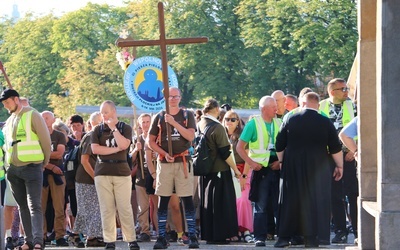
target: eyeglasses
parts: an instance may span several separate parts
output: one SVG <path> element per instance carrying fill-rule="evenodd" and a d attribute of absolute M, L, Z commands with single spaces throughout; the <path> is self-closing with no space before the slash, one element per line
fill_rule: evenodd
<path fill-rule="evenodd" d="M 225 121 L 230 122 L 235 122 L 239 119 L 237 118 L 225 118 L 224 117 Z"/>
<path fill-rule="evenodd" d="M 170 97 L 168 98 L 172 100 L 173 99 L 177 100 L 181 98 L 181 96 L 177 95 L 173 96 L 168 96 Z"/>
<path fill-rule="evenodd" d="M 346 92 L 350 90 L 350 88 L 346 87 L 342 87 L 344 88 L 333 89 L 334 91 L 339 90 L 343 91 L 341 92 Z"/>

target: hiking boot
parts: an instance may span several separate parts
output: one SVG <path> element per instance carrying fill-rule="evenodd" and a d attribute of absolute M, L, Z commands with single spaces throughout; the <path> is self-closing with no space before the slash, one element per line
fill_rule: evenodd
<path fill-rule="evenodd" d="M 86 240 L 86 247 L 105 247 L 105 245 L 106 245 L 104 241 L 99 239 L 100 238 L 92 238 L 94 239 Z"/>
<path fill-rule="evenodd" d="M 168 244 L 165 237 L 161 236 L 160 235 L 157 239 L 157 240 L 153 248 L 154 249 L 166 249 L 168 248 Z"/>
<path fill-rule="evenodd" d="M 128 244 L 129 250 L 140 250 L 140 248 L 137 242 L 138 241 L 133 241 Z"/>
<path fill-rule="evenodd" d="M 191 236 L 189 240 L 189 249 L 195 249 L 199 248 L 199 244 L 197 239 L 196 236 Z"/>
<path fill-rule="evenodd" d="M 344 244 L 347 243 L 347 232 L 341 230 L 337 230 L 335 237 L 333 238 L 331 242 L 334 243 Z"/>
<path fill-rule="evenodd" d="M 66 240 L 65 238 L 60 238 L 56 240 L 56 246 L 69 246 L 69 244 Z"/>
<path fill-rule="evenodd" d="M 149 235 L 145 233 L 140 233 L 142 234 L 139 234 L 137 238 L 137 242 L 150 242 L 151 240 L 151 239 L 150 235 Z"/>
<path fill-rule="evenodd" d="M 176 231 L 172 230 L 166 233 L 166 238 L 168 242 L 177 242 L 178 236 Z"/>
<path fill-rule="evenodd" d="M 107 249 L 111 250 L 116 249 L 115 243 L 113 242 L 109 242 L 111 243 L 106 243 L 105 245 L 105 249 Z"/>
<path fill-rule="evenodd" d="M 178 242 L 179 245 L 187 245 L 191 242 L 190 241 L 189 237 L 184 234 L 183 233 L 182 237 L 178 238 L 177 242 Z"/>
<path fill-rule="evenodd" d="M 14 244 L 12 237 L 7 237 L 6 240 L 5 250 L 13 250 L 16 246 Z"/>

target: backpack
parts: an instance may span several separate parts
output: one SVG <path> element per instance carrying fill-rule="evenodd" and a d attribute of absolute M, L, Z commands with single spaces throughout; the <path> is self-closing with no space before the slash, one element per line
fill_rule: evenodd
<path fill-rule="evenodd" d="M 76 146 L 65 155 L 64 159 L 64 165 L 65 177 L 67 181 L 71 181 L 73 182 L 75 180 L 76 172 L 80 163 L 81 153 L 80 146 L 81 144 Z"/>
<path fill-rule="evenodd" d="M 132 157 L 129 152 L 130 151 L 128 147 L 127 154 L 127 162 L 131 171 L 133 168 L 133 166 Z M 123 134 L 123 130 L 125 123 L 120 121 L 117 125 L 117 128 L 121 134 L 122 136 Z M 98 134 L 98 138 L 100 138 L 102 136 L 104 129 L 104 123 L 102 123 L 101 122 L 100 127 Z M 131 143 L 132 145 L 132 141 L 131 139 Z"/>
<path fill-rule="evenodd" d="M 193 167 L 194 175 L 198 176 L 202 176 L 206 175 L 210 173 L 213 166 L 214 162 L 211 158 L 209 152 L 210 150 L 207 144 L 207 141 L 206 136 L 208 129 L 213 125 L 217 123 L 215 122 L 211 122 L 205 127 L 204 131 L 199 133 L 195 138 L 196 142 L 195 153 L 193 156 Z"/>

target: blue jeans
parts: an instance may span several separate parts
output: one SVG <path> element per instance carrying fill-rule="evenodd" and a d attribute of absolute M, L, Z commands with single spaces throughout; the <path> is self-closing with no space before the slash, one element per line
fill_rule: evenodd
<path fill-rule="evenodd" d="M 273 214 L 277 207 L 279 194 L 279 171 L 272 171 L 269 167 L 259 171 L 263 171 L 263 175 L 258 185 L 258 200 L 255 204 L 254 209 L 254 232 L 255 240 L 265 241 L 267 233 L 274 234 L 275 232 L 275 223 Z"/>
<path fill-rule="evenodd" d="M 7 177 L 14 197 L 19 207 L 22 224 L 26 234 L 25 241 L 30 243 L 43 245 L 43 219 L 41 203 L 42 194 L 43 176 L 42 164 L 27 164 L 29 165 L 17 167 L 12 164 L 7 171 Z"/>

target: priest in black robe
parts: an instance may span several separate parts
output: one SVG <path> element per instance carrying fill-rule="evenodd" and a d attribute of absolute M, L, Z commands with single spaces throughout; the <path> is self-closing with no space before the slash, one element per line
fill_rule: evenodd
<path fill-rule="evenodd" d="M 276 148 L 281 167 L 281 182 L 279 204 L 278 240 L 274 247 L 285 247 L 289 245 L 292 238 L 303 235 L 306 247 L 316 247 L 320 244 L 319 235 L 325 232 L 329 232 L 330 226 L 330 183 L 332 174 L 337 182 L 342 178 L 343 168 L 342 148 L 334 126 L 328 118 L 320 115 L 318 111 L 319 103 L 319 95 L 312 92 L 305 95 L 303 102 L 303 110 L 289 118 L 282 126 L 276 140 Z M 332 157 L 336 165 L 333 172 L 330 163 Z"/>

